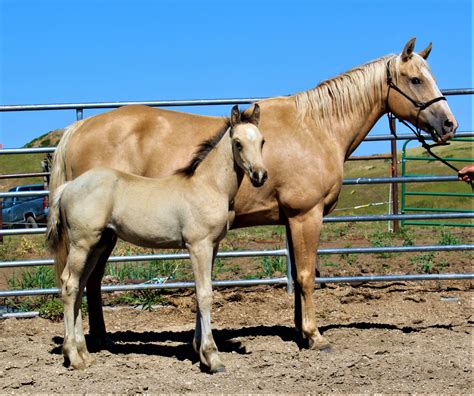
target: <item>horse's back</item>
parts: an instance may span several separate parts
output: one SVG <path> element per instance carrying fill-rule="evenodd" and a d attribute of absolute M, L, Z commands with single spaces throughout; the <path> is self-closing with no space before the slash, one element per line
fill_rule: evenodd
<path fill-rule="evenodd" d="M 131 105 L 94 116 L 85 120 L 71 137 L 68 143 L 67 162 L 69 178 L 74 178 L 91 168 L 98 166 L 105 166 L 135 174 L 153 177 L 160 177 L 168 175 L 186 164 L 198 144 L 218 131 L 224 124 L 224 119 L 217 117 L 208 117 L 138 105 Z"/>

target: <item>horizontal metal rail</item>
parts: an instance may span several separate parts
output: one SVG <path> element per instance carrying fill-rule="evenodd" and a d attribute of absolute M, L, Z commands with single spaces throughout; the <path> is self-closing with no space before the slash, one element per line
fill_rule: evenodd
<path fill-rule="evenodd" d="M 57 147 L 36 147 L 34 148 L 8 148 L 0 149 L 0 155 L 27 154 L 54 153 Z M 382 134 L 378 135 L 376 134 L 365 137 L 364 142 L 379 141 L 404 140 L 414 140 L 414 135 L 410 133 L 407 134 L 397 134 L 396 137 L 390 134 Z M 470 138 L 474 137 L 474 132 L 470 131 L 466 131 L 462 132 L 457 132 L 455 137 L 464 138 Z M 432 140 L 430 135 L 424 136 L 426 140 Z"/>
<path fill-rule="evenodd" d="M 456 176 L 423 176 L 421 177 L 393 177 L 371 178 L 359 178 L 345 179 L 343 182 L 344 185 L 352 185 L 373 184 L 396 183 L 409 183 L 432 182 L 447 182 L 460 181 Z M 48 189 L 43 191 L 14 192 L 0 192 L 0 198 L 16 197 L 29 196 L 45 196 L 49 194 Z"/>
<path fill-rule="evenodd" d="M 470 280 L 474 279 L 474 273 L 468 273 L 464 274 L 419 274 L 397 275 L 352 276 L 340 277 L 323 277 L 315 278 L 315 283 L 356 283 L 379 282 L 412 281 L 418 281 L 465 280 Z M 112 292 L 141 290 L 160 289 L 194 288 L 196 283 L 191 282 L 174 282 L 154 284 L 137 284 L 117 285 L 101 286 L 102 292 Z M 289 282 L 286 277 L 275 278 L 239 280 L 212 281 L 212 287 L 244 287 L 262 285 L 285 285 Z M 59 288 L 49 288 L 47 289 L 14 290 L 0 291 L 0 298 L 60 294 Z M 11 315 L 6 314 L 6 317 Z"/>
<path fill-rule="evenodd" d="M 411 220 L 443 219 L 465 219 L 474 218 L 474 212 L 472 211 L 465 210 L 460 213 L 449 213 L 427 214 L 393 214 L 379 215 L 357 216 L 332 216 L 323 218 L 323 223 L 352 222 L 357 222 L 362 221 L 366 222 L 375 221 Z M 0 230 L 0 235 L 6 236 L 21 235 L 43 234 L 46 232 L 46 228 L 19 229 L 8 229 Z M 446 211 L 450 211 L 450 209 L 446 209 Z"/>
<path fill-rule="evenodd" d="M 20 178 L 41 177 L 50 176 L 50 172 L 32 172 L 31 173 L 27 173 L 7 174 L 2 174 L 0 175 L 0 179 L 7 179 Z"/>
<path fill-rule="evenodd" d="M 260 100 L 268 99 L 265 97 L 251 97 L 249 98 L 208 99 L 174 100 L 140 101 L 97 102 L 70 103 L 54 104 L 13 105 L 0 105 L 0 112 L 27 111 L 52 110 L 76 110 L 112 108 L 116 108 L 129 105 L 145 105 L 153 107 L 198 106 L 221 105 L 250 104 Z M 463 88 L 461 89 L 447 89 L 441 90 L 442 94 L 446 96 L 457 95 L 467 95 L 474 94 L 474 88 Z"/>
<path fill-rule="evenodd" d="M 408 246 L 365 247 L 341 248 L 322 248 L 317 250 L 318 255 L 347 254 L 367 254 L 419 252 L 474 250 L 474 245 L 464 244 L 458 245 L 430 245 Z M 160 260 L 180 260 L 189 259 L 189 253 L 170 253 L 168 254 L 152 254 L 129 256 L 111 256 L 107 262 L 114 263 L 134 262 Z M 217 258 L 236 258 L 251 257 L 274 256 L 288 256 L 288 249 L 275 249 L 273 250 L 262 250 L 234 251 L 218 252 Z M 37 259 L 35 260 L 21 260 L 0 262 L 0 269 L 6 268 L 17 267 L 46 266 L 54 265 L 53 259 Z"/>

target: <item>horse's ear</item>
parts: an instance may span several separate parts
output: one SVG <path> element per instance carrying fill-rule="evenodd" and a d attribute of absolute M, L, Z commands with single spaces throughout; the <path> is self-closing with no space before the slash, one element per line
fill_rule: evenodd
<path fill-rule="evenodd" d="M 406 62 L 407 61 L 411 58 L 414 50 L 415 45 L 416 37 L 414 37 L 408 41 L 403 50 L 401 54 L 401 57 L 402 61 Z"/>
<path fill-rule="evenodd" d="M 428 46 L 423 50 L 419 52 L 419 55 L 425 59 L 425 61 L 428 57 L 432 49 L 432 43 L 430 42 Z"/>
<path fill-rule="evenodd" d="M 256 126 L 258 126 L 260 119 L 260 108 L 258 104 L 255 104 L 254 107 L 253 111 L 250 117 L 249 121 Z"/>
<path fill-rule="evenodd" d="M 241 114 L 239 110 L 238 105 L 234 105 L 232 108 L 231 113 L 231 117 L 230 121 L 232 126 L 233 126 L 240 123 L 241 119 Z"/>

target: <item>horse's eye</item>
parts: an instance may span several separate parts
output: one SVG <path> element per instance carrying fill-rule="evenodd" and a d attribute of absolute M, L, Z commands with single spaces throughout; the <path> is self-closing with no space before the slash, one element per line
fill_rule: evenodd
<path fill-rule="evenodd" d="M 410 79 L 411 83 L 415 85 L 421 84 L 421 80 L 419 78 L 415 77 L 414 77 Z"/>
<path fill-rule="evenodd" d="M 241 143 L 239 142 L 241 141 L 236 141 L 235 144 L 236 148 L 240 151 L 241 151 L 243 147 Z"/>
<path fill-rule="evenodd" d="M 265 140 L 262 140 L 261 146 L 263 147 L 265 143 Z"/>

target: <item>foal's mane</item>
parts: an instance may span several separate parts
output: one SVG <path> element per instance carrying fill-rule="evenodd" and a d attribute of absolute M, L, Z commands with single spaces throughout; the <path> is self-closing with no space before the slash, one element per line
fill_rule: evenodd
<path fill-rule="evenodd" d="M 250 122 L 250 117 L 243 112 L 242 111 L 240 121 L 236 124 L 232 125 L 229 117 L 224 117 L 225 123 L 221 130 L 212 137 L 206 140 L 199 145 L 198 148 L 190 162 L 184 167 L 176 171 L 176 175 L 177 174 L 190 178 L 189 177 L 193 176 L 195 172 L 198 167 L 212 150 L 216 147 L 229 128 L 232 128 L 239 124 L 242 124 Z"/>
<path fill-rule="evenodd" d="M 311 117 L 317 125 L 323 128 L 328 128 L 328 123 L 333 121 L 347 122 L 351 114 L 362 116 L 369 113 L 376 101 L 380 100 L 386 78 L 386 62 L 393 57 L 392 63 L 395 68 L 394 78 L 398 77 L 398 56 L 388 55 L 351 69 L 335 77 L 322 82 L 312 89 L 298 93 L 295 96 L 299 116 L 303 119 L 307 116 Z"/>

